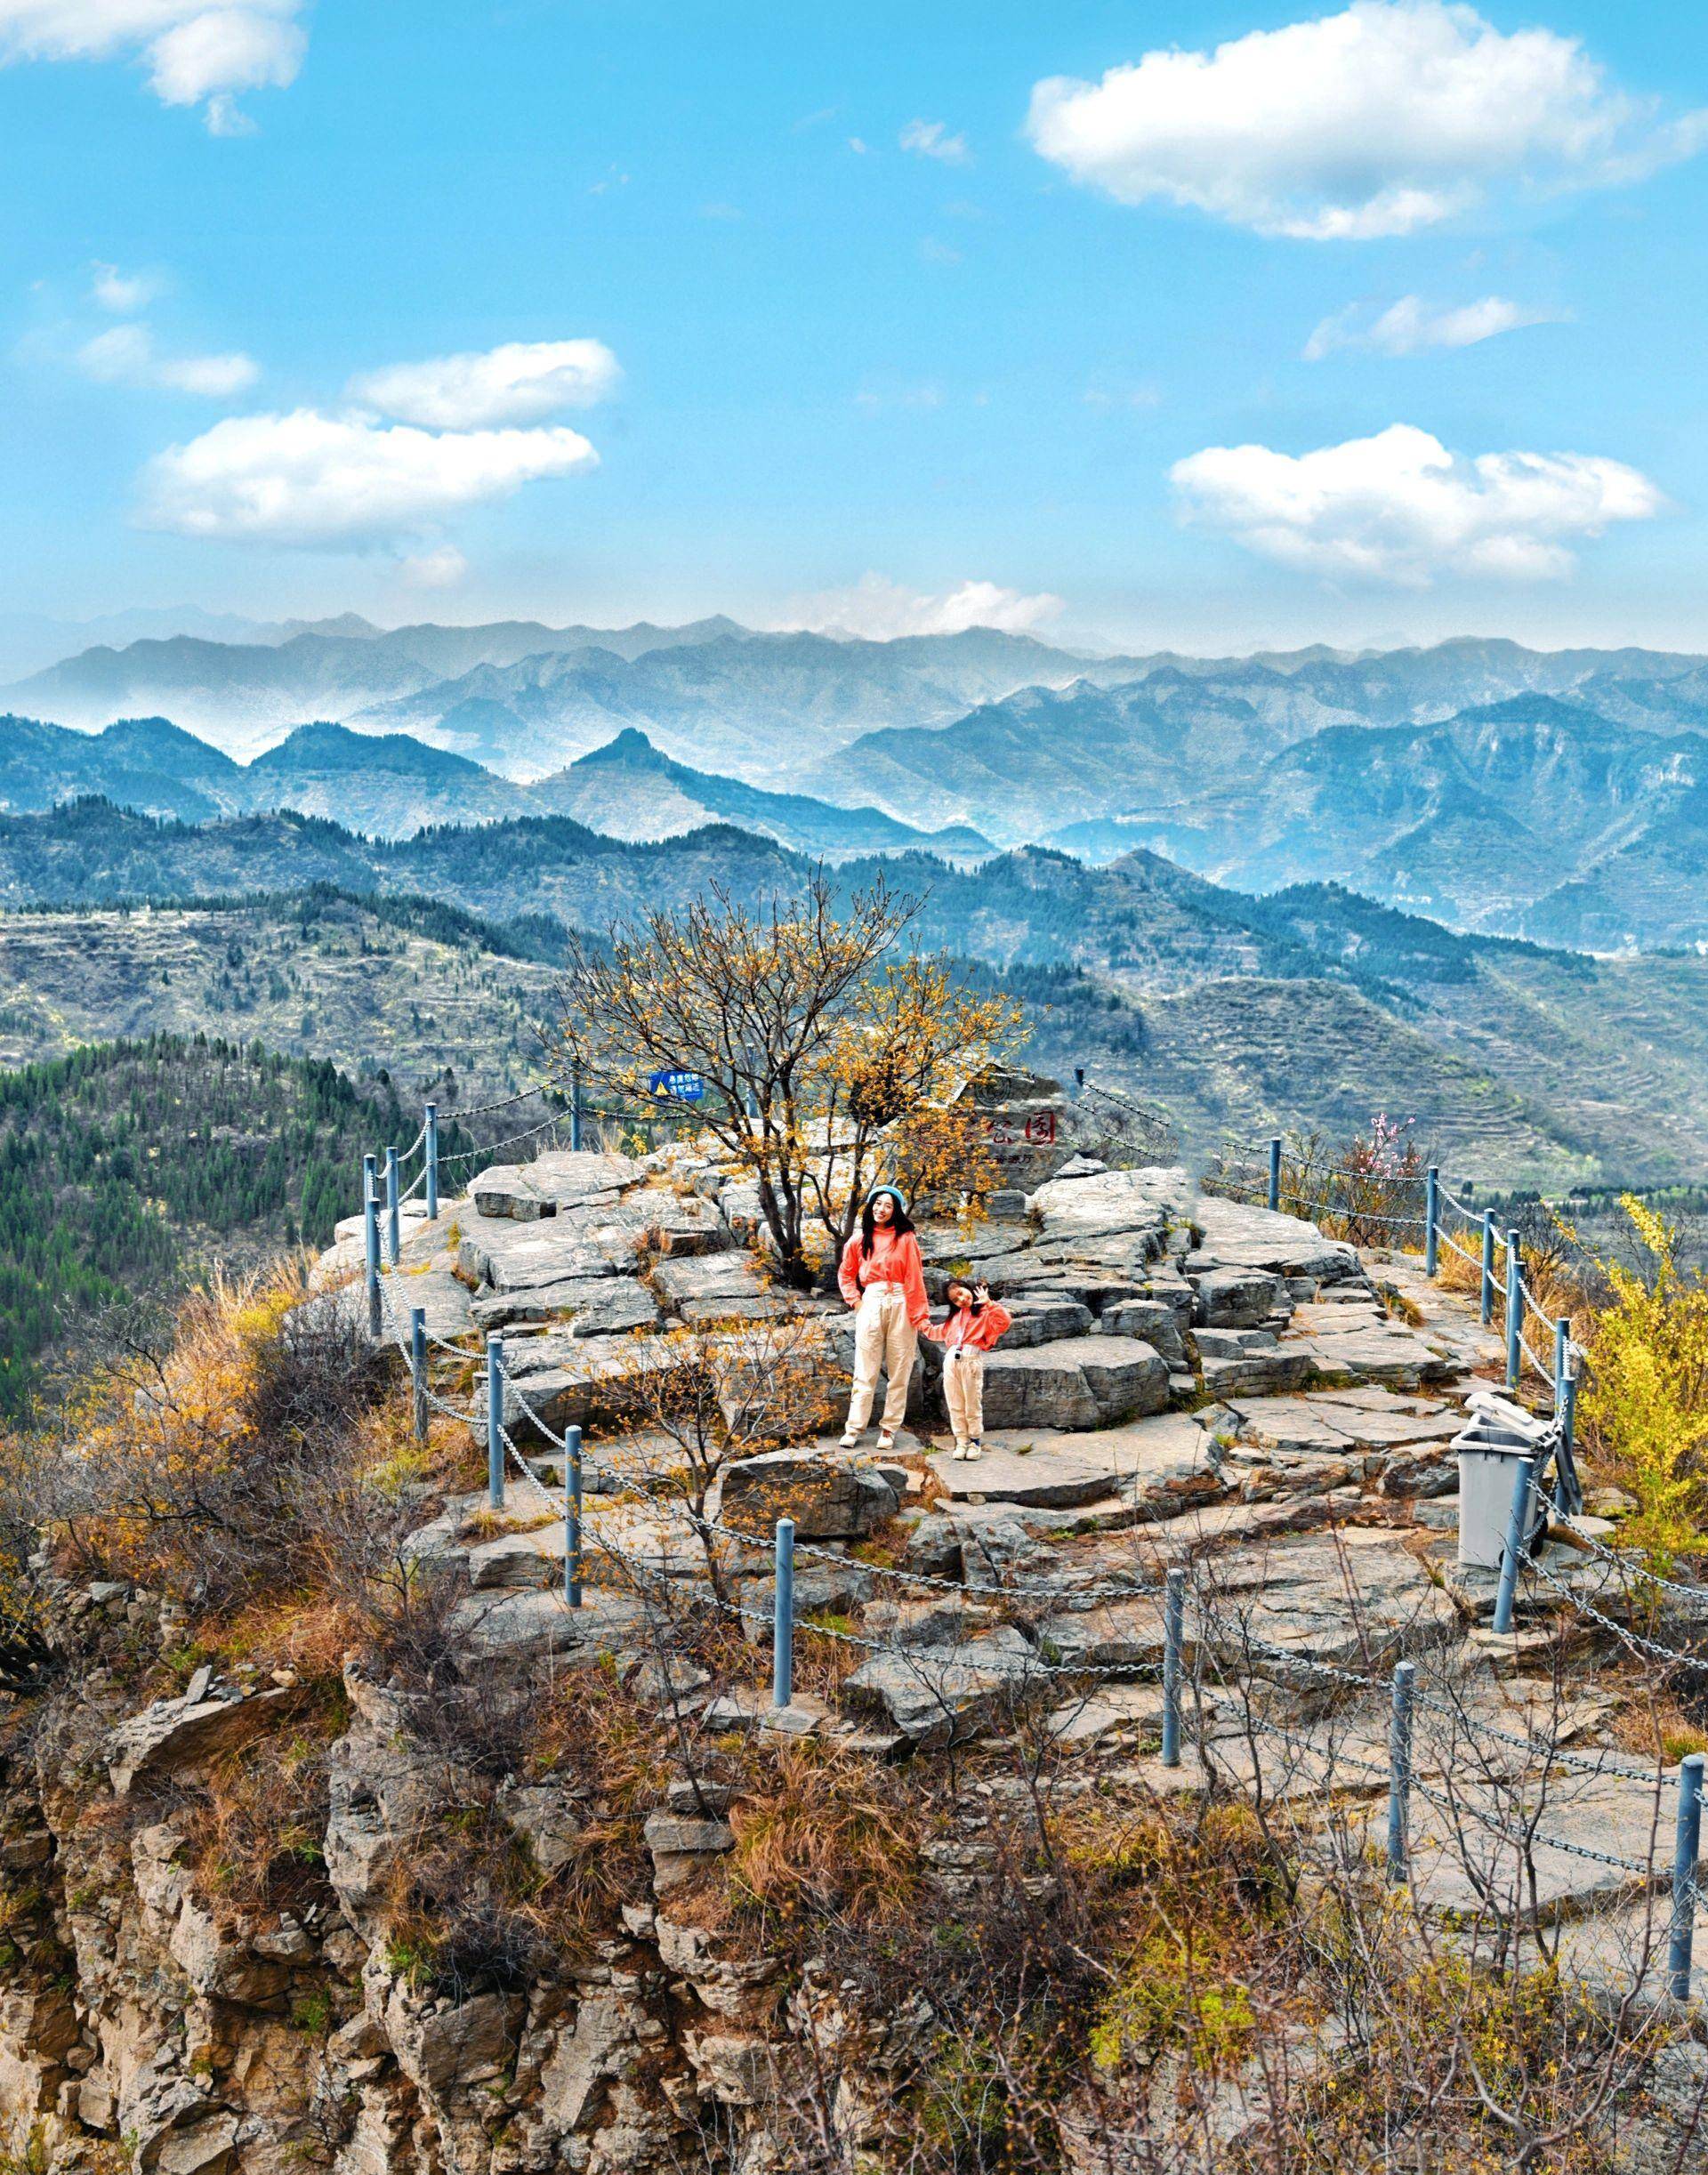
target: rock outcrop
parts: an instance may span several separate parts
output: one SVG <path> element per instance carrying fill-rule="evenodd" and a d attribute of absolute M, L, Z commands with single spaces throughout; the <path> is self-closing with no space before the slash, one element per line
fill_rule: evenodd
<path fill-rule="evenodd" d="M 174 1696 L 133 1696 L 178 1653 L 181 1617 L 117 1581 L 65 1595 L 57 1685 L 0 1745 L 0 1859 L 8 1898 L 0 1977 L 0 2150 L 41 2175 L 669 2175 L 688 2165 L 784 2175 L 807 2102 L 852 2165 L 869 2164 L 934 2042 L 926 1999 L 875 2007 L 824 1956 L 790 1965 L 745 1934 L 730 1897 L 751 1809 L 718 1763 L 729 1744 L 805 1740 L 858 1774 L 997 1744 L 1053 1744 L 1085 1764 L 1068 1786 L 1091 1797 L 1248 1785 L 1263 1749 L 1253 1718 L 1290 1717 L 1304 1735 L 1277 1788 L 1350 1832 L 1379 1798 L 1381 1719 L 1349 1771 L 1311 1731 L 1331 1687 L 1411 1657 L 1463 1658 L 1483 1713 L 1531 1727 L 1478 1659 L 1473 1627 L 1489 1596 L 1457 1575 L 1449 1528 L 1456 1391 L 1492 1349 L 1469 1317 L 1395 1317 L 1380 1288 L 1417 1279 L 1292 1219 L 1202 1195 L 1180 1167 L 1116 1169 L 1051 1152 L 1048 1176 L 980 1225 L 925 1224 L 921 1237 L 933 1295 L 955 1275 L 987 1279 L 1015 1318 L 987 1374 L 987 1454 L 963 1464 L 941 1456 L 939 1365 L 927 1347 L 909 1389 L 910 1430 L 881 1462 L 761 1417 L 714 1476 L 633 1411 L 633 1385 L 682 1366 L 697 1337 L 786 1331 L 826 1380 L 848 1349 L 840 1301 L 782 1289 L 755 1239 L 752 1189 L 739 1172 L 689 1158 L 556 1154 L 486 1172 L 433 1222 L 413 1217 L 387 1307 L 431 1303 L 436 1333 L 466 1341 L 434 1378 L 485 1436 L 479 1339 L 505 1338 L 505 1419 L 532 1461 L 496 1522 L 474 1493 L 425 1501 L 407 1562 L 447 1599 L 440 1631 L 461 1685 L 495 1715 L 571 1686 L 619 1685 L 656 1742 L 617 1794 L 581 1776 L 573 1743 L 543 1764 L 449 1734 L 431 1696 L 350 1656 L 316 1790 L 291 1762 L 307 1717 L 295 1679 L 196 1671 Z M 426 1871 L 477 1826 L 534 1893 L 584 1874 L 576 1931 L 543 1954 L 495 1949 L 430 1970 L 419 1953 Z M 208 1788 L 239 1762 L 302 1798 L 298 1874 L 288 1897 L 237 1906 L 207 1841 Z M 1187 1651 L 1200 1700 L 1196 1764 L 1169 1775 L 1155 1767 L 1164 1564 L 1194 1564 L 1201 1602 Z M 1593 1836 L 1633 1849 L 1645 1815 L 1638 1784 L 1609 1776 L 1552 1813 L 1591 1853 L 1545 1860 L 1551 1911 L 1626 1891 L 1593 1867 Z M 918 1912 L 949 1915 L 993 1876 L 992 1823 L 1024 1813 L 1001 1781 L 925 1849 Z M 766 1681 L 775 1520 L 796 1527 L 795 1605 L 802 1648 L 832 1659 L 780 1706 Z M 538 1429 L 588 1429 L 583 1606 L 565 1604 L 563 1469 Z M 1417 1907 L 1472 1917 L 1463 1866 L 1419 1862 Z M 335 1251 L 314 1305 L 341 1305 Z M 708 1623 L 731 1636 L 713 1659 L 696 1638 Z M 454 1864 L 433 1908 L 457 1901 Z"/>

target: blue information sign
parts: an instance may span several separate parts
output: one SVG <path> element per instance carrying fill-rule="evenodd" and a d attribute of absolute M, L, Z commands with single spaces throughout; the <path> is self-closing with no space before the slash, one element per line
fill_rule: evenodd
<path fill-rule="evenodd" d="M 650 1075 L 649 1089 L 654 1099 L 696 1101 L 705 1099 L 704 1076 L 694 1071 L 665 1068 L 656 1071 Z"/>

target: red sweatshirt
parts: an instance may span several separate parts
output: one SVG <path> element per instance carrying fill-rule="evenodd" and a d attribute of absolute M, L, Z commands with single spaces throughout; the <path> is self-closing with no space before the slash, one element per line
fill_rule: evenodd
<path fill-rule="evenodd" d="M 923 1280 L 922 1258 L 916 1238 L 911 1232 L 896 1234 L 882 1226 L 875 1230 L 871 1258 L 865 1258 L 861 1237 L 857 1233 L 846 1245 L 840 1265 L 839 1287 L 849 1305 L 858 1307 L 864 1290 L 871 1285 L 887 1284 L 898 1286 L 905 1294 L 908 1320 L 916 1330 L 924 1330 L 930 1320 L 930 1304 Z"/>
<path fill-rule="evenodd" d="M 993 1299 L 976 1315 L 970 1306 L 953 1308 L 947 1322 L 940 1327 L 928 1327 L 923 1333 L 951 1349 L 967 1348 L 983 1352 L 990 1350 L 1011 1325 L 1012 1316 Z"/>

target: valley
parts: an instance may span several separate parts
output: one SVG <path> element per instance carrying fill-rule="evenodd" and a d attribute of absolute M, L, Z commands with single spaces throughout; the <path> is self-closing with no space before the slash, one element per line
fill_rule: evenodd
<path fill-rule="evenodd" d="M 921 855 L 845 862 L 835 875 L 842 899 L 882 878 L 921 901 L 912 940 L 964 959 L 1027 1001 L 1035 1024 L 1033 1061 L 1069 1079 L 1076 1065 L 1170 1107 L 1193 1144 L 1305 1124 L 1345 1132 L 1381 1108 L 1406 1118 L 1457 1168 L 1503 1183 L 1675 1180 L 1708 1171 L 1708 961 L 1693 954 L 1601 960 L 1511 940 L 1462 936 L 1330 886 L 1300 886 L 1259 900 L 1219 887 L 1141 850 L 1102 869 L 1031 848 L 965 872 Z M 415 1096 L 448 1070 L 485 1095 L 537 1077 L 538 1036 L 567 930 L 599 931 L 651 906 L 682 906 L 717 882 L 737 900 L 757 903 L 798 886 L 810 864 L 729 826 L 651 844 L 624 844 L 558 818 L 424 833 L 405 842 L 363 840 L 325 821 L 273 816 L 189 827 L 83 802 L 44 816 L 0 819 L 1 1055 L 14 1062 L 106 1035 L 208 1025 L 370 1074 L 383 1067 Z"/>

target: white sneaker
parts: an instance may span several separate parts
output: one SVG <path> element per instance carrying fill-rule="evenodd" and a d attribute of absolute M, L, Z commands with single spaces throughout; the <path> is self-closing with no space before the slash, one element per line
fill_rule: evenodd
<path fill-rule="evenodd" d="M 842 1437 L 839 1446 L 848 1450 L 858 1446 L 861 1437 L 858 1431 L 849 1430 Z"/>
<path fill-rule="evenodd" d="M 894 1435 L 887 1431 L 880 1433 L 876 1445 L 876 1451 L 880 1454 L 890 1452 L 894 1449 Z"/>
<path fill-rule="evenodd" d="M 969 1462 L 979 1461 L 982 1456 L 982 1444 L 976 1442 L 969 1443 L 964 1454 Z"/>
<path fill-rule="evenodd" d="M 969 1454 L 969 1447 L 965 1443 L 957 1441 L 951 1453 L 952 1460 L 955 1462 L 962 1462 L 966 1460 Z"/>

